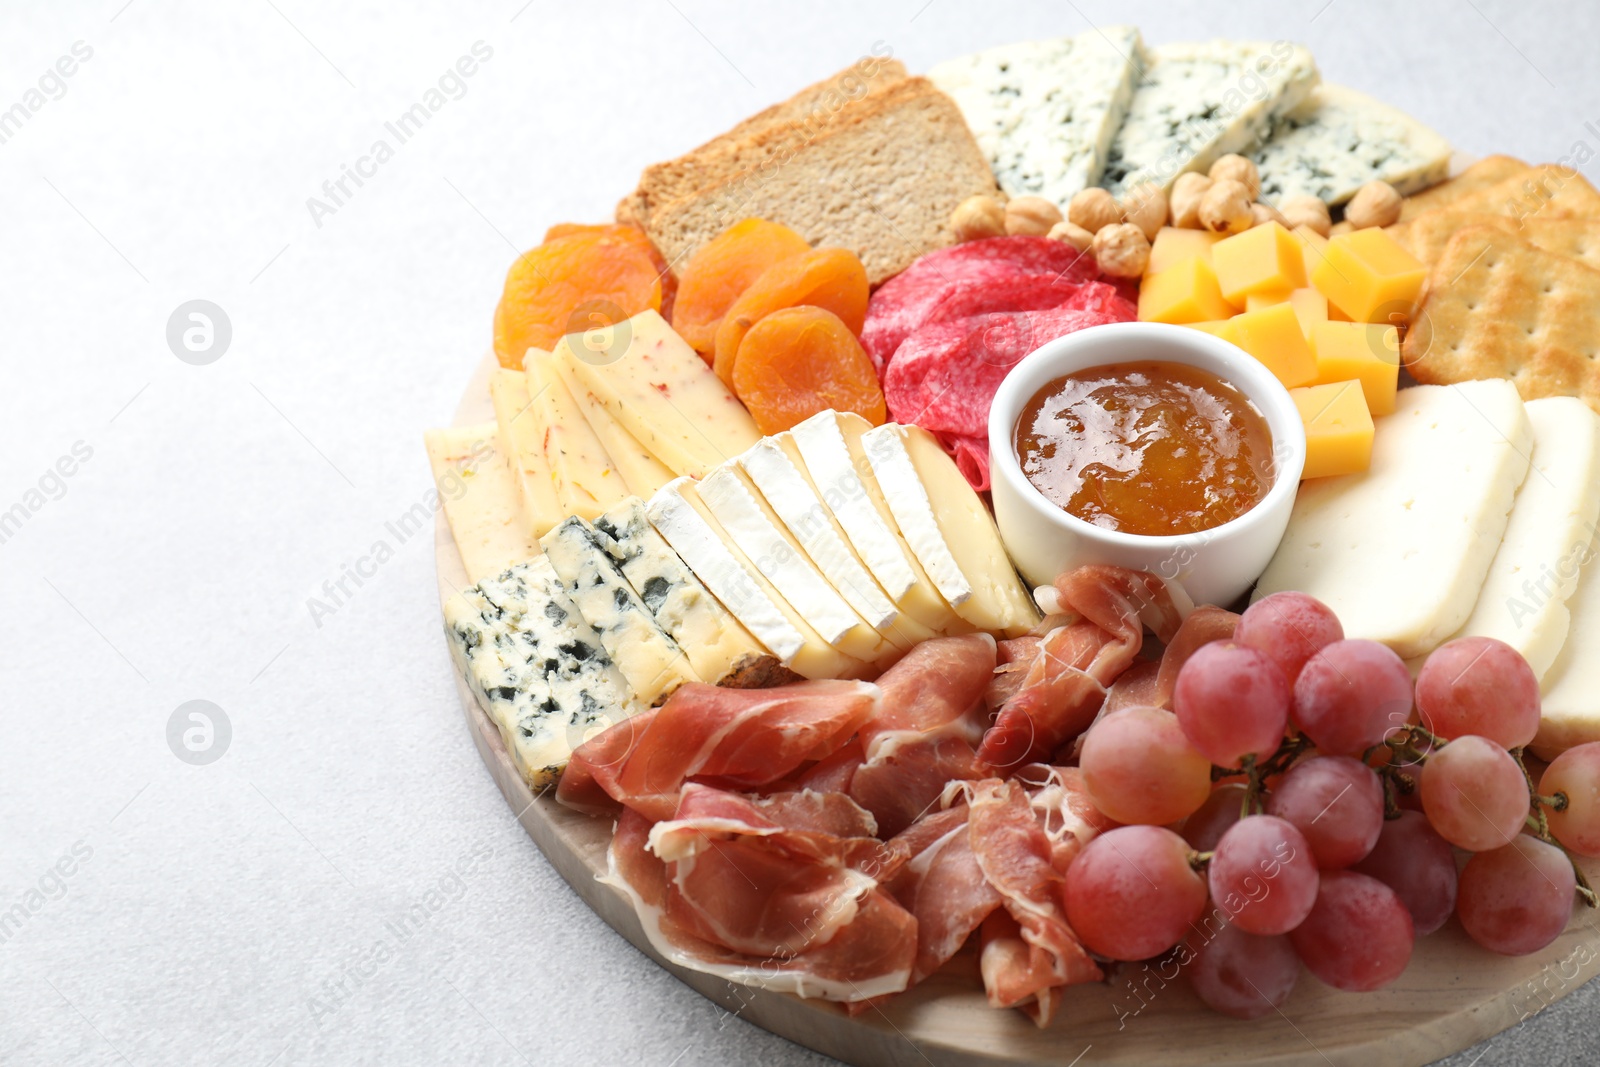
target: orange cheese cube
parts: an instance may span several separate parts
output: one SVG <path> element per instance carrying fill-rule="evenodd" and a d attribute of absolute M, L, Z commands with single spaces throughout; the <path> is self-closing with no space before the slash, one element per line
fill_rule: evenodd
<path fill-rule="evenodd" d="M 1222 319 L 1211 321 L 1180 324 L 1191 328 L 1207 332 L 1231 342 L 1235 341 L 1234 334 L 1234 319 Z"/>
<path fill-rule="evenodd" d="M 1244 302 L 1244 310 L 1253 311 L 1283 303 L 1288 302 L 1292 290 L 1275 290 L 1248 294 Z"/>
<path fill-rule="evenodd" d="M 1361 386 L 1368 409 L 1374 417 L 1389 414 L 1395 410 L 1400 360 L 1398 328 L 1381 324 L 1325 322 L 1316 327 L 1311 334 L 1311 344 L 1317 367 L 1317 377 L 1313 385 L 1355 381 Z"/>
<path fill-rule="evenodd" d="M 1224 298 L 1241 307 L 1250 294 L 1290 290 L 1306 285 L 1304 269 L 1304 247 L 1283 225 L 1269 221 L 1221 241 L 1212 250 L 1212 261 Z"/>
<path fill-rule="evenodd" d="M 1302 247 L 1304 271 L 1308 284 L 1314 270 L 1324 259 L 1329 238 L 1322 236 L 1308 226 L 1302 225 L 1291 231 Z"/>
<path fill-rule="evenodd" d="M 1356 322 L 1378 322 L 1394 325 L 1407 321 L 1426 275 L 1426 267 L 1382 229 L 1374 227 L 1338 235 L 1329 240 L 1324 259 L 1313 272 L 1311 283 L 1334 305 Z"/>
<path fill-rule="evenodd" d="M 1307 438 L 1307 453 L 1302 479 L 1350 474 L 1366 470 L 1370 465 L 1374 433 L 1374 425 L 1359 382 L 1345 381 L 1289 390 L 1300 414 Z"/>
<path fill-rule="evenodd" d="M 1186 259 L 1197 257 L 1211 263 L 1212 247 L 1224 239 L 1227 235 L 1208 231 L 1163 226 L 1158 232 L 1152 244 L 1148 264 L 1145 271 L 1146 276 L 1157 274 L 1177 265 Z"/>
<path fill-rule="evenodd" d="M 1289 293 L 1288 301 L 1294 309 L 1303 331 L 1309 339 L 1315 326 L 1329 320 L 1329 306 L 1326 297 L 1313 288 L 1300 288 Z"/>
<path fill-rule="evenodd" d="M 1183 324 L 1228 318 L 1236 310 L 1223 299 L 1215 274 L 1209 263 L 1198 257 L 1191 257 L 1162 272 L 1146 276 L 1141 285 L 1138 306 L 1139 320 Z"/>
<path fill-rule="evenodd" d="M 1292 305 L 1287 302 L 1234 316 L 1229 339 L 1266 366 L 1289 389 L 1311 383 L 1316 377 L 1316 362 Z"/>

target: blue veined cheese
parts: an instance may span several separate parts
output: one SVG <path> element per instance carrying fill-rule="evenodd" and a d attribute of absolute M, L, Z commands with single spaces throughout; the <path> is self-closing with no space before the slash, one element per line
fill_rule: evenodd
<path fill-rule="evenodd" d="M 596 520 L 594 526 L 600 540 L 658 624 L 674 638 L 702 680 L 715 684 L 734 674 L 757 666 L 763 660 L 773 662 L 769 654 L 724 606 L 716 600 L 673 549 L 650 524 L 643 501 L 634 496 Z"/>
<path fill-rule="evenodd" d="M 1443 180 L 1448 173 L 1453 148 L 1439 134 L 1396 109 L 1346 87 L 1323 84 L 1299 107 L 1285 115 L 1275 126 L 1271 137 L 1251 155 L 1261 173 L 1261 201 L 1275 204 L 1285 196 L 1310 195 L 1336 206 L 1350 199 L 1361 186 L 1376 179 L 1387 182 L 1406 196 Z"/>
<path fill-rule="evenodd" d="M 656 621 L 587 522 L 572 515 L 540 539 L 546 556 L 582 616 L 594 629 L 607 653 L 640 700 L 653 706 L 684 682 L 701 680 L 677 643 Z"/>
<path fill-rule="evenodd" d="M 1218 41 L 1159 46 L 1134 96 L 1125 121 L 1113 141 L 1101 184 L 1119 197 L 1133 187 L 1150 181 L 1167 189 L 1181 172 L 1206 170 L 1217 158 L 1230 153 L 1247 153 L 1266 140 L 1278 119 L 1302 103 L 1318 84 L 1319 74 L 1309 50 L 1288 42 L 1238 42 Z"/>
<path fill-rule="evenodd" d="M 546 558 L 537 557 L 463 592 L 444 606 L 445 623 L 452 655 L 479 702 L 499 730 L 508 752 L 529 786 L 537 791 L 554 785 L 574 749 L 585 740 L 640 710 L 623 681 Z"/>
<path fill-rule="evenodd" d="M 940 63 L 927 76 L 956 102 L 990 164 L 999 185 L 1008 195 L 1040 195 L 1063 207 L 1074 194 L 1099 182 L 1113 138 L 1121 125 L 1149 57 L 1137 28 L 1113 25 L 1065 38 L 1008 44 Z"/>

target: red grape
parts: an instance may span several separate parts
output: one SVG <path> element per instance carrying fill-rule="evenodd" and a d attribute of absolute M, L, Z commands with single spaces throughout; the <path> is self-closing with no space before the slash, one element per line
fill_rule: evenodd
<path fill-rule="evenodd" d="M 1529 813 L 1529 795 L 1524 773 L 1506 750 L 1491 740 L 1472 735 L 1458 737 L 1430 755 L 1420 774 L 1420 792 L 1424 812 L 1436 831 L 1448 842 L 1470 851 L 1481 852 L 1502 847 L 1520 832 Z"/>
<path fill-rule="evenodd" d="M 1291 823 L 1268 814 L 1243 818 L 1222 836 L 1209 863 L 1208 877 L 1211 896 L 1229 916 L 1233 925 L 1248 933 L 1263 935 L 1284 934 L 1301 924 L 1314 906 L 1319 880 L 1318 869 L 1306 838 Z"/>
<path fill-rule="evenodd" d="M 1325 871 L 1322 875 L 1317 901 L 1307 920 L 1288 937 L 1307 968 L 1325 984 L 1347 991 L 1371 991 L 1393 982 L 1405 970 L 1415 942 L 1411 916 L 1392 889 L 1373 877 L 1349 871 Z"/>
<path fill-rule="evenodd" d="M 1211 792 L 1210 763 L 1186 738 L 1175 714 L 1162 709 L 1134 706 L 1112 713 L 1097 721 L 1085 735 L 1080 762 L 1089 796 L 1103 813 L 1119 823 L 1163 825 L 1183 819 L 1199 808 Z"/>
<path fill-rule="evenodd" d="M 1219 1013 L 1241 1019 L 1256 1019 L 1270 1014 L 1287 1002 L 1300 974 L 1300 961 L 1287 937 L 1254 935 L 1227 924 L 1208 941 L 1200 942 L 1187 969 L 1192 987 L 1202 1002 Z"/>
<path fill-rule="evenodd" d="M 1412 682 L 1404 661 L 1386 646 L 1374 641 L 1356 639 L 1334 642 L 1309 658 L 1294 684 L 1291 715 L 1296 723 L 1323 754 L 1358 756 L 1406 724 L 1412 707 Z"/>
<path fill-rule="evenodd" d="M 1484 736 L 1508 749 L 1525 746 L 1533 740 L 1540 722 L 1540 684 L 1528 662 L 1511 646 L 1489 637 L 1466 637 L 1446 643 L 1428 656 L 1416 680 L 1415 697 L 1422 724 L 1431 732 L 1447 738 L 1469 735 Z"/>
<path fill-rule="evenodd" d="M 1562 933 L 1570 918 L 1577 884 L 1570 861 L 1558 848 L 1527 835 L 1518 835 L 1508 846 L 1472 856 L 1461 872 L 1457 912 L 1467 933 L 1481 945 L 1497 953 L 1514 956 L 1527 955 L 1546 947 Z"/>
<path fill-rule="evenodd" d="M 1457 867 L 1451 846 L 1435 832 L 1424 815 L 1416 811 L 1403 811 L 1398 819 L 1385 821 L 1376 846 L 1368 856 L 1353 866 L 1353 870 L 1376 878 L 1393 889 L 1411 914 L 1417 937 L 1429 934 L 1440 928 L 1454 911 L 1457 887 Z"/>
<path fill-rule="evenodd" d="M 1315 598 L 1301 592 L 1285 591 L 1272 594 L 1251 605 L 1240 618 L 1233 637 L 1234 641 L 1260 650 L 1274 660 L 1292 685 L 1307 660 L 1322 648 L 1345 638 L 1342 626 L 1332 610 Z"/>
<path fill-rule="evenodd" d="M 1190 846 L 1174 832 L 1155 826 L 1123 826 L 1101 834 L 1090 841 L 1067 869 L 1064 896 L 1069 924 L 1091 951 L 1115 960 L 1137 960 L 1151 958 L 1177 945 L 1206 907 L 1205 881 L 1190 867 Z"/>
<path fill-rule="evenodd" d="M 1552 761 L 1540 779 L 1539 791 L 1542 796 L 1551 797 L 1558 793 L 1566 797 L 1566 807 L 1562 810 L 1546 809 L 1551 832 L 1569 850 L 1585 856 L 1600 856 L 1600 742 L 1590 742 L 1567 750 Z"/>
<path fill-rule="evenodd" d="M 1213 851 L 1224 833 L 1241 819 L 1247 789 L 1243 783 L 1219 783 L 1201 807 L 1186 820 L 1182 829 L 1182 835 L 1197 852 Z"/>
<path fill-rule="evenodd" d="M 1365 857 L 1372 849 L 1382 830 L 1384 811 L 1383 788 L 1375 772 L 1358 760 L 1343 756 L 1317 756 L 1294 766 L 1283 776 L 1268 798 L 1267 812 L 1289 821 L 1305 836 L 1319 867 L 1325 870 L 1346 867 Z"/>
<path fill-rule="evenodd" d="M 1211 763 L 1224 767 L 1238 767 L 1246 755 L 1271 755 L 1281 743 L 1287 723 L 1290 687 L 1280 668 L 1266 654 L 1254 648 L 1227 642 L 1213 642 L 1198 649 L 1179 671 L 1172 696 L 1173 708 L 1188 738 Z"/>

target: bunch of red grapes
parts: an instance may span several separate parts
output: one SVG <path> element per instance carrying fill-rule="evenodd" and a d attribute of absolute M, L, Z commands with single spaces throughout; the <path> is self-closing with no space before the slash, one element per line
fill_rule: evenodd
<path fill-rule="evenodd" d="M 1092 840 L 1066 873 L 1067 918 L 1091 952 L 1133 962 L 1175 951 L 1200 999 L 1221 1013 L 1251 1019 L 1273 1012 L 1289 998 L 1303 965 L 1321 981 L 1345 991 L 1375 990 L 1397 979 L 1410 959 L 1416 937 L 1437 931 L 1454 912 L 1470 937 L 1493 952 L 1517 956 L 1541 950 L 1566 929 L 1577 894 L 1594 899 L 1568 854 L 1600 856 L 1600 742 L 1571 748 L 1548 765 L 1535 789 L 1520 755 L 1540 725 L 1540 685 L 1524 658 L 1502 641 L 1471 637 L 1448 642 L 1428 657 L 1414 683 L 1405 661 L 1379 642 L 1345 639 L 1338 619 L 1326 605 L 1304 594 L 1279 592 L 1248 608 L 1231 640 L 1202 646 L 1178 673 L 1171 709 L 1128 707 L 1100 718 L 1082 740 L 1081 767 L 1092 799 L 1119 826 Z M 1459 871 L 1455 848 L 1471 854 Z"/>

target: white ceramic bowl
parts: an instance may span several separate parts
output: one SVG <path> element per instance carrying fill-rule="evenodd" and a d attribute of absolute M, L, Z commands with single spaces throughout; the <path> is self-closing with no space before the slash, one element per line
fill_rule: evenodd
<path fill-rule="evenodd" d="M 1154 323 L 1125 323 L 1089 328 L 1049 342 L 1023 359 L 1004 379 L 993 402 L 988 425 L 994 510 L 1003 541 L 1023 575 L 1035 586 L 1051 584 L 1060 573 L 1084 564 L 1114 564 L 1179 580 L 1194 602 L 1228 605 L 1240 598 L 1265 569 L 1281 540 L 1290 517 L 1305 459 L 1306 443 L 1301 420 L 1289 393 L 1264 365 L 1234 345 L 1198 329 Z M 1057 377 L 1091 367 L 1150 360 L 1186 364 L 1218 374 L 1251 400 L 1265 418 L 1273 439 L 1275 481 L 1265 498 L 1245 514 L 1211 529 L 1188 535 L 1146 536 L 1103 529 L 1071 515 L 1036 491 L 1023 472 L 1014 449 L 1014 430 L 1024 407 L 1040 388 Z"/>

